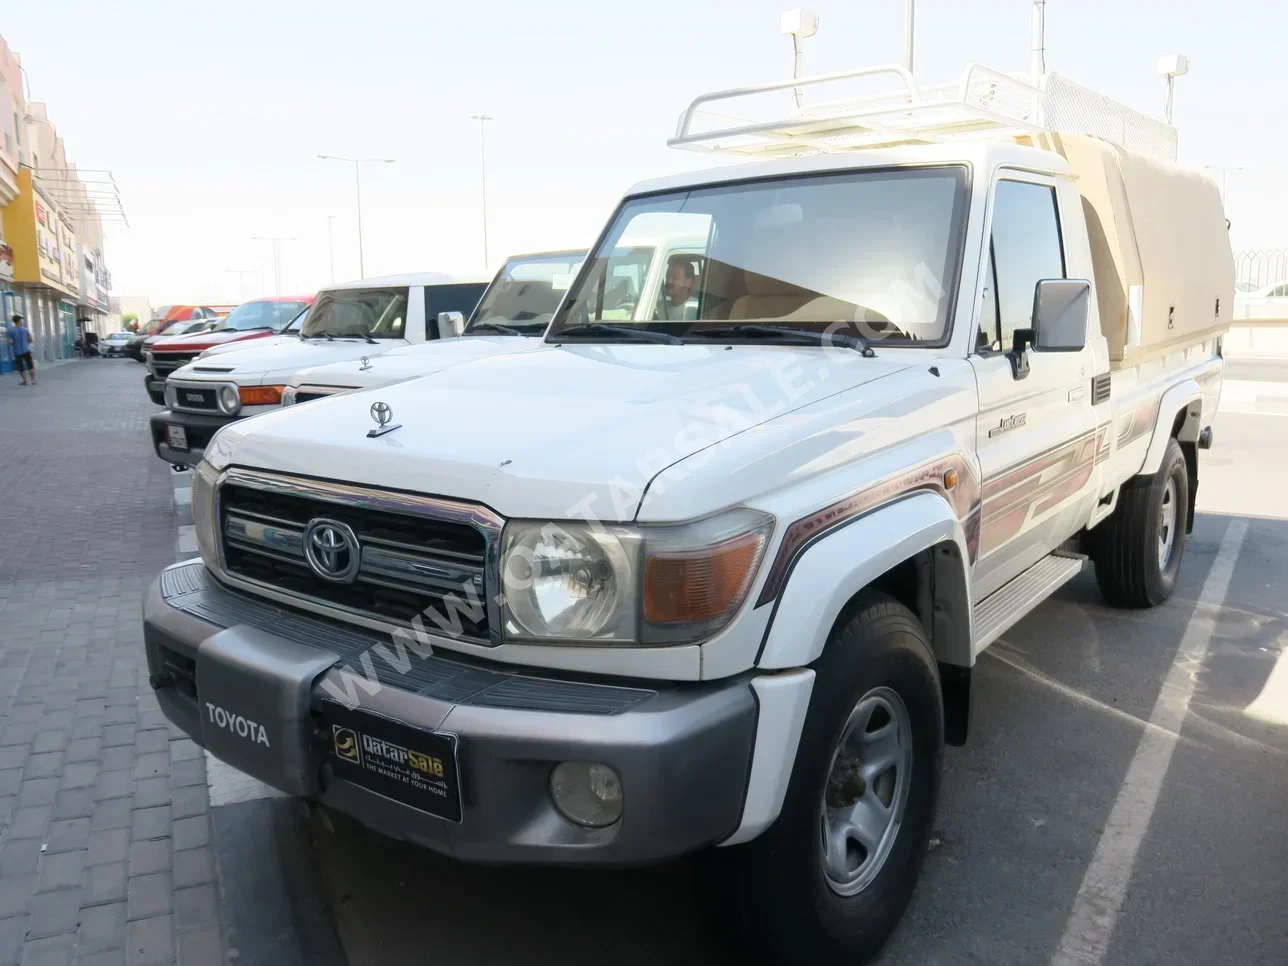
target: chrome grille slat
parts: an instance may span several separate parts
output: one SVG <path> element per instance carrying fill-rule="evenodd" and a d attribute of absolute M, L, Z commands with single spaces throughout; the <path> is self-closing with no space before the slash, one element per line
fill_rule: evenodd
<path fill-rule="evenodd" d="M 441 499 L 310 480 L 299 480 L 256 471 L 230 470 L 221 479 L 218 499 L 222 548 L 221 568 L 230 576 L 296 597 L 319 608 L 395 625 L 407 625 L 419 616 L 433 626 L 460 627 L 460 638 L 490 644 L 497 641 L 495 605 L 484 592 L 494 578 L 501 520 L 485 508 Z M 322 518 L 349 526 L 358 542 L 359 562 L 351 583 L 340 583 L 317 576 L 305 555 L 305 534 L 311 521 Z M 442 613 L 446 622 L 433 620 Z"/>

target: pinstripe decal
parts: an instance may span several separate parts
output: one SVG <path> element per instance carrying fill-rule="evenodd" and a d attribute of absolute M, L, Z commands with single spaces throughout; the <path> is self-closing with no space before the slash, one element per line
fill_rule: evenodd
<path fill-rule="evenodd" d="M 777 596 L 793 563 L 809 544 L 823 534 L 897 499 L 918 491 L 937 492 L 949 502 L 963 526 L 971 564 L 978 556 L 980 483 L 973 465 L 960 454 L 930 461 L 912 470 L 874 482 L 809 516 L 796 520 L 786 530 L 757 601 L 756 607 L 772 602 Z M 957 484 L 949 491 L 944 484 L 944 475 L 954 469 L 958 476 Z"/>

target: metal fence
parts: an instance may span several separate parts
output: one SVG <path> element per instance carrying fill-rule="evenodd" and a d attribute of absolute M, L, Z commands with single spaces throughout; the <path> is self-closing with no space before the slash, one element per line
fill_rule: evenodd
<path fill-rule="evenodd" d="M 1288 249 L 1267 249 L 1238 250 L 1234 254 L 1237 282 L 1254 285 L 1258 288 L 1288 280 Z"/>

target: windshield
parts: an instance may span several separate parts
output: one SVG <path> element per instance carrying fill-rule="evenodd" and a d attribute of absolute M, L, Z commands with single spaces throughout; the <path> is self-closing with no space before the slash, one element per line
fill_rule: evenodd
<path fill-rule="evenodd" d="M 302 326 L 301 337 L 306 339 L 317 337 L 390 338 L 403 339 L 409 298 L 408 287 L 364 289 L 345 289 L 324 291 L 319 294 Z"/>
<path fill-rule="evenodd" d="M 223 331 L 232 330 L 271 329 L 278 332 L 306 306 L 306 302 L 293 300 L 273 301 L 249 301 L 239 306 L 228 315 L 218 327 Z"/>
<path fill-rule="evenodd" d="M 679 336 L 700 336 L 703 328 L 718 328 L 724 336 L 731 326 L 769 324 L 817 332 L 837 331 L 906 343 L 941 344 L 947 339 L 951 297 L 960 260 L 966 201 L 966 169 L 954 167 L 849 172 L 719 186 L 636 198 L 624 204 L 592 262 L 553 325 L 551 335 L 575 325 L 602 322 L 633 325 Z M 649 249 L 623 246 L 623 239 L 650 236 L 667 256 L 645 277 Z"/>
<path fill-rule="evenodd" d="M 484 334 L 490 334 L 486 324 L 500 324 L 527 334 L 540 334 L 544 331 L 570 286 L 577 270 L 585 257 L 586 252 L 566 252 L 511 258 L 503 267 L 487 290 L 465 329 L 466 334 L 478 329 Z"/>

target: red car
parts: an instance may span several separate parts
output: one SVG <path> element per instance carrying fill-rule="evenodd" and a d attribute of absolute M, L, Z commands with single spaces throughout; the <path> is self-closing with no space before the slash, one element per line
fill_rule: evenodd
<path fill-rule="evenodd" d="M 145 387 L 152 401 L 158 405 L 164 405 L 164 382 L 170 374 L 208 349 L 229 343 L 269 337 L 280 333 L 306 308 L 313 303 L 314 295 L 269 297 L 246 302 L 234 309 L 215 329 L 156 343 L 144 358 L 149 370 L 145 378 Z"/>

